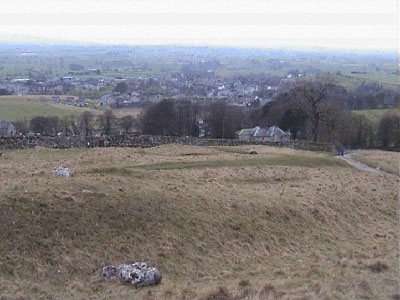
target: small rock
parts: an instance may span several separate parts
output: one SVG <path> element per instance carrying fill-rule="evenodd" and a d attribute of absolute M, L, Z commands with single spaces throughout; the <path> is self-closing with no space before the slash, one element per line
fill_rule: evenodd
<path fill-rule="evenodd" d="M 72 175 L 72 171 L 68 168 L 63 166 L 58 166 L 60 167 L 55 168 L 52 173 L 53 173 L 53 176 L 60 177 L 64 177 L 66 178 L 71 176 Z"/>
<path fill-rule="evenodd" d="M 84 193 L 94 193 L 91 191 L 86 189 L 82 189 L 81 192 Z"/>
<path fill-rule="evenodd" d="M 387 236 L 386 235 L 385 233 L 376 232 L 375 235 L 375 237 L 383 238 Z"/>
<path fill-rule="evenodd" d="M 249 154 L 254 155 L 254 154 L 258 154 L 258 152 L 254 150 L 253 150 L 249 152 Z"/>

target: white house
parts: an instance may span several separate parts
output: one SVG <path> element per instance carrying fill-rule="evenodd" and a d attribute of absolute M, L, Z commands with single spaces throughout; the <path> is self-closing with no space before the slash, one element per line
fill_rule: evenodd
<path fill-rule="evenodd" d="M 236 132 L 236 135 L 239 140 L 248 141 L 254 141 L 277 142 L 285 142 L 290 141 L 291 135 L 290 131 L 285 132 L 277 126 L 273 126 L 268 128 L 262 128 L 257 126 L 253 128 L 243 129 Z"/>
<path fill-rule="evenodd" d="M 14 125 L 10 122 L 1 120 L 0 123 L 0 136 L 3 136 L 8 137 L 13 136 L 16 134 L 16 130 Z"/>

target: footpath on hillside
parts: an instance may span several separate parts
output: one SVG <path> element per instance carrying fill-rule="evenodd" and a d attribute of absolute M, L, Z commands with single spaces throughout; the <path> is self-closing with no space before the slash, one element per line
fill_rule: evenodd
<path fill-rule="evenodd" d="M 350 153 L 343 155 L 345 156 L 337 156 L 338 159 L 342 159 L 343 160 L 352 166 L 358 169 L 359 170 L 376 174 L 400 178 L 400 177 L 385 171 L 381 170 L 382 169 L 372 167 L 358 161 L 353 158 L 358 155 L 359 155 L 359 153 L 353 152 L 354 153 Z"/>

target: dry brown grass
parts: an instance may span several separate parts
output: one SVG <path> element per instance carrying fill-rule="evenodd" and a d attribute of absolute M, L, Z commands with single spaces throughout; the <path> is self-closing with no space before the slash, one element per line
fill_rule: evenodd
<path fill-rule="evenodd" d="M 246 299 L 356 299 L 360 298 L 385 299 L 396 293 L 397 207 L 396 179 L 361 172 L 323 154 L 259 146 L 215 148 L 170 145 L 148 149 L 116 148 L 58 150 L 44 149 L 5 151 L 1 157 L 0 190 L 0 296 L 11 297 L 18 295 L 35 299 L 57 298 L 62 299 L 195 299 L 206 295 L 220 286 L 226 286 L 229 295 Z M 145 259 L 163 271 L 162 285 L 151 288 L 137 289 L 99 278 L 99 271 L 102 265 Z M 58 165 L 68 166 L 76 172 L 74 177 L 66 179 L 52 177 L 51 170 Z M 367 266 L 379 261 L 385 262 L 388 268 L 379 272 L 371 272 Z M 275 294 L 259 298 L 266 280 Z M 258 151 L 257 155 L 246 154 L 251 150 Z M 84 194 L 83 189 L 93 191 Z M 245 279 L 239 287 L 239 279 Z"/>
<path fill-rule="evenodd" d="M 400 153 L 396 152 L 377 150 L 360 150 L 356 152 L 361 154 L 354 156 L 354 159 L 366 164 L 372 167 L 378 167 L 383 170 L 392 174 L 400 175 L 399 170 L 399 157 Z"/>

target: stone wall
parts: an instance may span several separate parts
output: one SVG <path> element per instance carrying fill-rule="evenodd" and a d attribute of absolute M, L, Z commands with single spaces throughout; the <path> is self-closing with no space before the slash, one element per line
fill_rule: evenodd
<path fill-rule="evenodd" d="M 110 136 L 98 137 L 92 136 L 86 137 L 82 136 L 62 137 L 0 137 L 0 149 L 24 149 L 38 147 L 36 146 L 59 149 L 70 148 L 97 147 L 140 147 L 145 148 L 158 146 L 168 144 L 176 144 L 202 146 L 227 146 L 250 145 L 266 145 L 278 147 L 286 147 L 295 149 L 299 149 L 315 151 L 332 151 L 332 145 L 328 144 L 323 144 L 306 141 L 293 141 L 281 143 L 262 142 L 252 141 L 240 141 L 236 139 L 208 139 L 189 137 L 161 136 L 137 135 L 121 135 L 117 136 Z"/>

